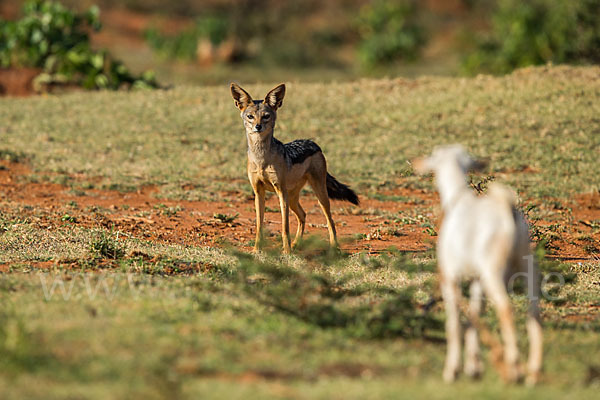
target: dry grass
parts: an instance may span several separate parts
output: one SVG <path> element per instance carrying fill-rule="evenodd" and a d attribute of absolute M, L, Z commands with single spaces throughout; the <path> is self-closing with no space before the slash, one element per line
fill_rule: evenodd
<path fill-rule="evenodd" d="M 407 258 L 399 254 L 334 256 L 315 245 L 290 258 L 268 253 L 255 261 L 223 250 L 140 240 L 108 229 L 85 229 L 72 225 L 66 213 L 62 225 L 48 229 L 20 215 L 17 207 L 0 202 L 0 264 L 10 263 L 9 273 L 0 273 L 0 392 L 4 398 L 338 398 L 342 399 L 383 398 L 592 398 L 598 392 L 598 363 L 591 355 L 600 354 L 598 304 L 599 262 L 563 266 L 544 264 L 544 272 L 559 271 L 571 280 L 553 292 L 559 300 L 542 302 L 546 345 L 544 381 L 538 388 L 506 387 L 489 368 L 481 382 L 460 381 L 455 385 L 442 387 L 441 374 L 445 348 L 437 321 L 442 319 L 432 253 Z M 332 173 L 372 196 L 396 186 L 432 187 L 430 182 L 415 179 L 406 160 L 429 152 L 434 145 L 460 141 L 476 155 L 490 158 L 490 174 L 517 187 L 521 195 L 541 205 L 535 215 L 553 218 L 550 205 L 573 195 L 598 189 L 600 135 L 599 68 L 531 68 L 503 78 L 384 80 L 325 85 L 292 83 L 279 117 L 277 134 L 283 141 L 302 137 L 315 138 L 326 152 Z M 245 137 L 226 86 L 198 88 L 182 87 L 166 92 L 99 93 L 20 99 L 0 99 L 0 157 L 29 161 L 36 173 L 31 179 L 59 181 L 80 189 L 106 186 L 128 191 L 142 185 L 158 185 L 160 196 L 195 199 L 219 197 L 226 191 L 249 192 L 245 176 Z M 383 218 L 421 227 L 432 224 L 422 203 L 396 216 L 374 209 L 364 211 L 366 218 Z M 524 297 L 515 296 L 520 334 L 524 336 Z M 58 285 L 50 299 L 43 295 L 54 281 L 73 289 L 65 299 Z M 252 93 L 265 93 L 271 84 L 250 87 Z M 543 232 L 561 235 L 561 228 L 550 226 Z M 484 320 L 497 329 L 492 312 Z M 156 212 L 177 213 L 177 209 L 162 208 Z"/>

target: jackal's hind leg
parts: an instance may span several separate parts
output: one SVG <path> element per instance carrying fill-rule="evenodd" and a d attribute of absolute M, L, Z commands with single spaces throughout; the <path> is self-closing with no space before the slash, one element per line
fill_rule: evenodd
<path fill-rule="evenodd" d="M 299 191 L 293 193 L 289 193 L 289 204 L 290 208 L 296 216 L 298 224 L 296 235 L 292 244 L 292 248 L 296 246 L 302 238 L 305 228 L 306 214 L 299 202 Z"/>
<path fill-rule="evenodd" d="M 328 195 L 326 184 L 326 173 L 322 176 L 316 177 L 314 175 L 309 178 L 309 183 L 316 195 L 320 206 L 326 218 L 328 226 L 330 246 L 334 247 L 339 247 L 337 240 L 336 231 L 335 225 L 331 215 L 330 206 L 330 201 Z"/>

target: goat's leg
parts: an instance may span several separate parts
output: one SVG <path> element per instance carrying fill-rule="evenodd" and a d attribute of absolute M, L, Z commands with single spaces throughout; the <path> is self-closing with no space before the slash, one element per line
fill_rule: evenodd
<path fill-rule="evenodd" d="M 455 281 L 442 278 L 441 289 L 445 305 L 446 318 L 447 353 L 443 375 L 443 379 L 447 382 L 451 382 L 455 381 L 458 375 L 460 367 L 461 340 L 459 314 L 459 294 L 457 285 Z"/>
<path fill-rule="evenodd" d="M 526 383 L 529 385 L 535 385 L 539 379 L 542 364 L 543 338 L 540 317 L 538 300 L 530 300 L 529 313 L 527 321 L 527 327 L 529 342 L 529 351 Z"/>
<path fill-rule="evenodd" d="M 529 343 L 529 351 L 526 383 L 533 386 L 539 379 L 542 363 L 543 339 L 539 307 L 540 289 L 539 272 L 532 257 L 530 256 L 531 263 L 528 274 L 530 287 L 528 292 L 529 300 L 527 327 Z"/>
<path fill-rule="evenodd" d="M 500 326 L 504 347 L 504 378 L 510 382 L 515 382 L 519 380 L 520 376 L 518 361 L 518 352 L 515 328 L 513 318 L 513 314 L 510 302 L 502 277 L 491 273 L 482 276 L 482 281 L 487 295 L 493 303 L 499 318 Z M 500 270 L 494 268 L 485 269 L 489 271 Z"/>
<path fill-rule="evenodd" d="M 465 332 L 465 358 L 464 371 L 466 375 L 473 378 L 477 378 L 481 377 L 483 370 L 483 364 L 481 359 L 478 332 L 477 330 L 480 322 L 479 318 L 482 308 L 482 288 L 479 280 L 474 280 L 470 286 L 470 293 L 469 308 L 468 312 L 469 316 L 469 324 Z"/>

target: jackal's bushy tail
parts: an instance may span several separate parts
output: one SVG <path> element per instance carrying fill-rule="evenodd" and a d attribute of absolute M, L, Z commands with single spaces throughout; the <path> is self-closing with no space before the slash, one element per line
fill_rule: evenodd
<path fill-rule="evenodd" d="M 339 182 L 331 175 L 327 172 L 326 185 L 329 198 L 337 200 L 344 200 L 356 205 L 359 205 L 359 199 L 357 195 L 351 188 L 344 184 Z"/>

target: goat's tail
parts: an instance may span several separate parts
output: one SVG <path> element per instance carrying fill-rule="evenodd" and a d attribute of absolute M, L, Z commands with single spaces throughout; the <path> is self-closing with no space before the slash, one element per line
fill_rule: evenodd
<path fill-rule="evenodd" d="M 512 207 L 516 206 L 518 201 L 516 193 L 511 189 L 503 185 L 498 183 L 492 182 L 490 184 L 487 192 L 490 197 L 500 200 L 506 203 Z"/>
<path fill-rule="evenodd" d="M 359 199 L 356 193 L 348 186 L 344 184 L 339 182 L 338 180 L 328 173 L 327 174 L 326 181 L 326 185 L 329 198 L 337 200 L 344 200 L 356 205 L 359 205 Z"/>

